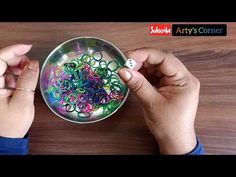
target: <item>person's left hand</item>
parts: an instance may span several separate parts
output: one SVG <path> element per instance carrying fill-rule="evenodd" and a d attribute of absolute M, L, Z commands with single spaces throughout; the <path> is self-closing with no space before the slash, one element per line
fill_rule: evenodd
<path fill-rule="evenodd" d="M 34 91 L 36 87 L 38 79 L 39 71 L 39 64 L 37 60 L 29 60 L 25 54 L 31 49 L 31 45 L 18 44 L 16 45 L 9 46 L 0 50 L 0 137 L 19 138 L 23 138 L 28 131 L 33 121 L 35 109 L 34 108 Z"/>

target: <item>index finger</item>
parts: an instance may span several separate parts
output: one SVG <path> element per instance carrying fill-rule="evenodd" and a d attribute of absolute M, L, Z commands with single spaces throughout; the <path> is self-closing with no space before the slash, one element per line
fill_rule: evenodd
<path fill-rule="evenodd" d="M 17 66 L 20 62 L 23 56 L 31 49 L 32 45 L 18 44 L 14 45 L 12 45 L 1 49 L 0 52 L 0 76 L 2 76 L 6 70 L 7 69 L 7 65 L 10 66 Z"/>
<path fill-rule="evenodd" d="M 137 65 L 136 69 L 140 69 L 143 65 L 143 67 L 156 66 L 156 69 L 166 76 L 170 76 L 168 77 L 174 76 L 178 76 L 178 78 L 181 78 L 185 76 L 188 72 L 187 68 L 184 65 L 178 58 L 173 55 L 174 54 L 164 52 L 153 48 L 141 48 L 136 50 L 135 50 L 132 52 L 130 52 L 127 54 L 129 58 L 136 60 L 137 64 Z"/>

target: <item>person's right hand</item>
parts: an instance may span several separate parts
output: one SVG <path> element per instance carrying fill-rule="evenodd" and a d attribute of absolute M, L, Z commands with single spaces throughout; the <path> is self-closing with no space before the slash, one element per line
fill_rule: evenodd
<path fill-rule="evenodd" d="M 134 70 L 126 68 L 121 69 L 118 73 L 121 78 L 125 82 L 141 103 L 143 105 L 145 118 L 147 125 L 159 144 L 159 149 L 161 154 L 185 154 L 193 150 L 197 144 L 194 128 L 194 122 L 198 105 L 200 85 L 199 80 L 190 73 L 179 59 L 169 53 L 165 53 L 161 51 L 151 48 L 140 48 L 142 49 L 137 49 L 128 53 L 128 57 L 136 60 L 137 64 Z M 136 71 L 140 69 L 140 72 Z"/>

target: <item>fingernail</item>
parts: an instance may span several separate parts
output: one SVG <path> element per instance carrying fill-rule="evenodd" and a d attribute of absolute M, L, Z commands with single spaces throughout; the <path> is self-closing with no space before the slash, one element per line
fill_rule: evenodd
<path fill-rule="evenodd" d="M 37 70 L 39 65 L 38 61 L 37 60 L 34 60 L 30 61 L 30 62 L 28 66 L 28 69 L 33 70 Z"/>
<path fill-rule="evenodd" d="M 127 54 L 130 54 L 139 49 L 137 48 L 127 51 Z"/>
<path fill-rule="evenodd" d="M 125 53 L 128 55 L 132 54 L 132 53 L 136 50 L 131 50 Z"/>
<path fill-rule="evenodd" d="M 128 53 L 126 54 L 130 54 L 135 50 L 130 50 L 126 52 Z"/>
<path fill-rule="evenodd" d="M 118 73 L 119 75 L 122 79 L 123 80 L 126 82 L 130 80 L 132 76 L 132 74 L 124 68 L 123 68 L 119 70 Z"/>

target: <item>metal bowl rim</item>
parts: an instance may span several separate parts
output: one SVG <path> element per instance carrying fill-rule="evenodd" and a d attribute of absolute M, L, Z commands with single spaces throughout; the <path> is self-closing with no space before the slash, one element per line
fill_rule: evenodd
<path fill-rule="evenodd" d="M 43 93 L 42 87 L 41 80 L 43 74 L 43 70 L 45 67 L 47 62 L 51 56 L 53 54 L 60 48 L 67 43 L 68 43 L 75 40 L 87 38 L 88 39 L 95 39 L 100 40 L 106 43 L 107 43 L 116 49 L 122 56 L 125 60 L 127 60 L 126 56 L 123 53 L 119 48 L 112 43 L 104 39 L 98 37 L 88 36 L 80 36 L 82 37 L 78 37 L 72 38 L 60 44 L 50 52 L 50 53 L 45 60 L 41 68 L 40 75 L 40 88 L 41 94 L 44 100 L 44 101 L 51 111 L 56 115 L 62 119 L 73 123 L 82 124 L 88 124 L 98 122 L 107 119 L 107 118 L 112 116 L 113 114 L 117 112 L 126 101 L 130 91 L 129 87 L 127 91 L 127 92 L 124 99 L 123 99 L 121 104 L 110 114 L 100 119 L 90 121 L 86 122 L 83 122 L 71 120 L 67 118 L 66 117 L 59 114 L 51 108 L 51 107 L 48 103 Z"/>

